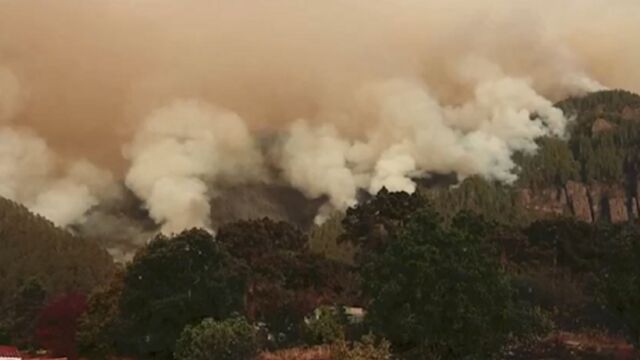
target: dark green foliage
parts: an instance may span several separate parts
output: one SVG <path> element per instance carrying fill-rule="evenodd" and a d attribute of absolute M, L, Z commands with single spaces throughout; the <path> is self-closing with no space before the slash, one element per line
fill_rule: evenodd
<path fill-rule="evenodd" d="M 580 97 L 570 98 L 557 104 L 567 116 L 574 120 L 569 128 L 569 140 L 544 138 L 538 140 L 539 150 L 533 155 L 518 154 L 515 159 L 521 169 L 519 183 L 527 186 L 538 187 L 561 186 L 568 180 L 576 180 L 588 182 L 624 183 L 629 175 L 636 176 L 640 167 L 640 96 L 626 91 L 616 90 L 596 92 Z"/>
<path fill-rule="evenodd" d="M 277 346 L 297 341 L 304 317 L 317 307 L 325 303 L 336 302 L 349 291 L 349 271 L 345 266 L 309 252 L 307 237 L 295 228 L 285 222 L 275 222 L 267 218 L 259 220 L 241 221 L 222 226 L 218 231 L 217 240 L 229 248 L 232 254 L 245 264 L 248 270 L 248 282 L 245 298 L 246 302 L 245 313 L 251 321 L 265 323 L 278 341 Z"/>
<path fill-rule="evenodd" d="M 223 321 L 219 321 L 209 318 L 196 325 L 187 326 L 182 333 L 176 344 L 176 348 L 174 356 L 176 360 L 249 360 L 253 359 L 257 352 L 258 348 L 256 329 L 243 318 L 235 317 Z"/>
<path fill-rule="evenodd" d="M 625 107 L 640 108 L 640 96 L 631 92 L 623 90 L 612 90 L 608 91 L 603 91 L 593 92 L 580 97 L 571 97 L 555 105 L 560 108 L 566 113 L 570 115 L 580 114 L 589 112 L 608 113 L 618 113 L 623 111 Z"/>
<path fill-rule="evenodd" d="M 564 267 L 576 273 L 590 271 L 597 267 L 598 258 L 603 252 L 605 244 L 599 238 L 595 226 L 570 218 L 557 218 L 537 221 L 528 226 L 525 230 L 529 243 L 527 261 L 532 262 L 539 266 L 543 266 L 551 269 L 559 267 Z"/>
<path fill-rule="evenodd" d="M 2 323 L 0 323 L 0 343 L 3 344 L 8 344 L 12 343 L 12 339 L 10 334 L 10 330 L 6 324 Z"/>
<path fill-rule="evenodd" d="M 331 347 L 332 354 L 332 359 L 337 360 L 387 360 L 392 359 L 391 345 L 386 339 L 378 340 L 372 335 L 366 335 L 359 341 L 353 343 L 349 343 L 341 340 Z"/>
<path fill-rule="evenodd" d="M 71 291 L 87 292 L 110 277 L 114 270 L 114 265 L 111 256 L 94 242 L 74 236 L 64 230 L 57 228 L 47 220 L 31 213 L 24 207 L 0 197 L 0 309 L 6 306 L 19 287 L 29 279 L 38 279 L 44 290 L 52 296 Z"/>
<path fill-rule="evenodd" d="M 354 245 L 349 242 L 339 240 L 344 236 L 344 231 L 342 223 L 345 214 L 339 213 L 335 213 L 320 225 L 315 225 L 310 232 L 309 239 L 309 246 L 311 251 L 315 253 L 320 254 L 327 258 L 347 264 L 353 264 L 356 250 Z"/>
<path fill-rule="evenodd" d="M 416 351 L 423 355 L 441 356 L 445 358 L 463 358 L 467 356 L 486 358 L 500 350 L 512 331 L 518 330 L 516 324 L 521 311 L 513 301 L 513 292 L 507 276 L 502 272 L 496 250 L 491 248 L 482 238 L 485 227 L 479 219 L 470 227 L 456 227 L 468 221 L 454 220 L 451 227 L 445 229 L 436 213 L 427 209 L 414 214 L 404 230 L 392 241 L 381 255 L 364 264 L 362 271 L 364 292 L 373 299 L 368 307 L 367 319 L 373 329 L 390 340 L 396 349 Z"/>
<path fill-rule="evenodd" d="M 418 192 L 411 194 L 403 192 L 390 192 L 384 187 L 373 197 L 368 200 L 348 209 L 342 222 L 344 233 L 341 240 L 350 242 L 358 247 L 360 256 L 379 251 L 385 247 L 388 240 L 395 237 L 409 217 L 415 212 L 428 205 L 426 201 Z"/>
<path fill-rule="evenodd" d="M 34 338 L 37 320 L 40 311 L 44 305 L 47 298 L 47 294 L 42 284 L 38 279 L 31 278 L 22 283 L 8 305 L 7 318 L 8 318 L 7 325 L 13 343 L 23 348 L 30 348 L 34 346 Z"/>
<path fill-rule="evenodd" d="M 329 344 L 345 339 L 345 328 L 347 321 L 346 315 L 341 307 L 322 306 L 314 311 L 312 314 L 305 319 L 305 336 L 306 344 L 314 345 Z"/>
<path fill-rule="evenodd" d="M 218 229 L 216 239 L 224 244 L 225 246 L 234 257 L 242 259 L 253 259 L 258 258 L 271 251 L 277 249 L 283 251 L 302 251 L 307 249 L 308 241 L 306 235 L 301 232 L 290 224 L 282 221 L 274 221 L 267 218 L 257 220 L 239 221 L 227 224 Z"/>
<path fill-rule="evenodd" d="M 111 282 L 105 286 L 97 288 L 90 296 L 87 303 L 87 311 L 81 318 L 79 322 L 77 338 L 80 354 L 90 357 L 92 359 L 107 359 L 119 348 L 122 341 L 122 333 L 120 315 L 120 298 L 123 290 L 124 272 L 118 272 L 113 278 Z"/>
<path fill-rule="evenodd" d="M 534 154 L 516 154 L 516 161 L 520 167 L 518 183 L 533 188 L 543 188 L 553 184 L 563 185 L 569 180 L 580 180 L 580 164 L 575 160 L 568 143 L 564 140 L 555 138 L 542 138 L 537 141 L 539 148 Z"/>
<path fill-rule="evenodd" d="M 503 223 L 519 224 L 525 222 L 529 216 L 525 210 L 521 208 L 517 202 L 517 195 L 514 188 L 485 180 L 479 177 L 474 176 L 466 179 L 460 184 L 454 188 L 438 188 L 426 190 L 425 193 L 433 205 L 446 220 L 454 216 L 460 211 L 467 210 L 477 213 L 482 214 L 486 219 Z"/>
<path fill-rule="evenodd" d="M 181 233 L 171 238 L 160 235 L 137 254 L 125 275 L 120 307 L 120 313 L 126 328 L 126 336 L 130 341 L 128 350 L 138 355 L 160 359 L 171 359 L 174 344 L 184 326 L 195 323 L 206 317 L 217 319 L 224 319 L 234 312 L 242 310 L 245 285 L 244 271 L 222 246 L 217 243 L 210 234 L 203 230 L 192 229 Z"/>
<path fill-rule="evenodd" d="M 599 289 L 600 297 L 609 310 L 614 312 L 624 324 L 629 338 L 637 348 L 640 344 L 640 227 L 636 225 L 627 225 L 614 230 L 610 235 L 610 249 L 603 267 L 599 273 Z"/>

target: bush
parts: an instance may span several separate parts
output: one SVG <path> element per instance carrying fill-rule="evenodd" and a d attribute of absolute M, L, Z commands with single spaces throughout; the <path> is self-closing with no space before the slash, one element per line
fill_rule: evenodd
<path fill-rule="evenodd" d="M 332 347 L 332 360 L 386 360 L 391 359 L 390 343 L 384 339 L 377 341 L 373 335 L 367 335 L 362 338 L 361 341 L 350 344 L 344 341 L 340 341 Z"/>
<path fill-rule="evenodd" d="M 628 225 L 618 229 L 617 233 L 613 233 L 611 238 L 610 250 L 608 254 L 598 280 L 598 293 L 600 300 L 609 310 L 613 312 L 624 325 L 628 338 L 636 347 L 640 347 L 640 243 L 638 239 L 640 235 L 640 226 L 634 225 Z"/>
<path fill-rule="evenodd" d="M 365 295 L 371 298 L 367 313 L 366 320 L 375 332 L 390 340 L 396 349 L 403 352 L 413 352 L 448 358 L 463 358 L 468 357 L 489 358 L 500 351 L 509 337 L 519 330 L 518 324 L 522 313 L 514 300 L 514 292 L 509 278 L 501 268 L 496 251 L 491 243 L 486 241 L 483 232 L 486 224 L 467 215 L 455 217 L 450 228 L 443 227 L 439 218 L 434 212 L 425 210 L 415 214 L 397 238 L 390 242 L 384 252 L 362 266 L 363 288 Z"/>
<path fill-rule="evenodd" d="M 119 316 L 123 321 L 122 351 L 140 358 L 164 359 L 171 360 L 175 343 L 186 325 L 193 324 L 206 318 L 225 319 L 243 309 L 243 297 L 246 287 L 245 270 L 243 265 L 231 256 L 223 246 L 214 240 L 213 236 L 204 230 L 192 229 L 183 232 L 170 238 L 160 235 L 137 253 L 132 263 L 128 266 L 125 274 L 122 292 L 119 302 Z"/>
<path fill-rule="evenodd" d="M 308 344 L 316 345 L 333 343 L 339 340 L 344 340 L 345 336 L 345 332 L 344 325 L 346 320 L 342 310 L 334 307 L 323 306 L 315 310 L 313 314 L 305 320 L 305 327 L 304 331 L 306 340 Z"/>
<path fill-rule="evenodd" d="M 174 356 L 176 360 L 207 360 L 211 359 L 224 360 L 239 360 L 252 359 L 257 353 L 258 349 L 256 331 L 254 327 L 241 317 L 236 317 L 218 322 L 210 318 L 203 320 L 200 324 L 193 326 L 187 326 L 182 333 L 176 345 Z"/>

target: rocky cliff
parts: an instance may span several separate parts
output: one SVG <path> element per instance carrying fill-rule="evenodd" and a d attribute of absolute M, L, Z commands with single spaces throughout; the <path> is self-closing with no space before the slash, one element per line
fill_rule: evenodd
<path fill-rule="evenodd" d="M 638 188 L 640 184 L 636 184 L 633 189 L 629 189 L 623 184 L 610 184 L 596 183 L 588 184 L 571 180 L 562 185 L 540 189 L 523 188 L 518 190 L 518 204 L 524 208 L 542 216 L 549 215 L 560 215 L 573 216 L 582 221 L 591 223 L 599 221 L 605 221 L 616 223 L 637 220 L 640 212 L 638 204 Z"/>
<path fill-rule="evenodd" d="M 552 147 L 542 141 L 542 148 L 536 158 L 528 159 L 529 168 L 523 174 L 524 180 L 517 191 L 517 204 L 540 215 L 570 215 L 587 222 L 607 221 L 617 223 L 638 219 L 640 211 L 639 205 L 640 183 L 640 96 L 621 90 L 596 92 L 582 97 L 568 99 L 556 105 L 574 119 L 569 140 L 560 145 L 556 143 Z"/>

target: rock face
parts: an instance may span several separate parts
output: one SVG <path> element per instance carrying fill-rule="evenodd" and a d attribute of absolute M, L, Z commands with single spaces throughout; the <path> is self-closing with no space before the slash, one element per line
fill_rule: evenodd
<path fill-rule="evenodd" d="M 587 188 L 584 184 L 569 180 L 565 186 L 567 196 L 567 200 L 570 205 L 570 208 L 574 216 L 579 220 L 591 223 L 593 221 L 592 212 L 589 199 Z"/>
<path fill-rule="evenodd" d="M 615 128 L 615 125 L 606 120 L 602 118 L 598 118 L 593 124 L 591 130 L 593 134 L 597 133 L 611 130 Z"/>
<path fill-rule="evenodd" d="M 563 187 L 553 187 L 542 189 L 521 189 L 519 199 L 520 205 L 536 214 L 542 216 L 561 215 L 574 216 L 576 219 L 590 223 L 601 221 L 607 221 L 613 223 L 620 223 L 638 219 L 639 209 L 637 195 L 640 188 L 640 180 L 633 191 L 628 191 L 624 186 L 615 184 L 611 185 L 597 183 L 589 184 L 569 180 Z"/>

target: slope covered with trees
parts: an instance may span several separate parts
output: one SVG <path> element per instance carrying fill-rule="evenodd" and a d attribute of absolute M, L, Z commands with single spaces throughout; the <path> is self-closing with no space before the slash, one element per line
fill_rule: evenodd
<path fill-rule="evenodd" d="M 92 241 L 77 237 L 61 229 L 57 228 L 50 222 L 29 212 L 25 207 L 0 197 L 0 312 L 4 315 L 0 321 L 0 326 L 19 343 L 28 343 L 32 341 L 40 307 L 49 299 L 68 292 L 87 292 L 108 278 L 114 270 L 113 260 L 109 254 Z"/>
<path fill-rule="evenodd" d="M 640 157 L 640 95 L 621 90 L 593 92 L 583 96 L 570 98 L 556 104 L 570 119 L 567 138 L 538 138 L 539 149 L 533 154 L 518 153 L 515 157 L 519 179 L 512 185 L 490 183 L 478 177 L 469 178 L 454 188 L 423 188 L 424 192 L 445 215 L 464 209 L 469 209 L 480 212 L 486 217 L 517 223 L 525 223 L 537 218 L 560 215 L 571 216 L 587 222 L 623 222 L 639 218 L 640 208 L 638 204 Z"/>

